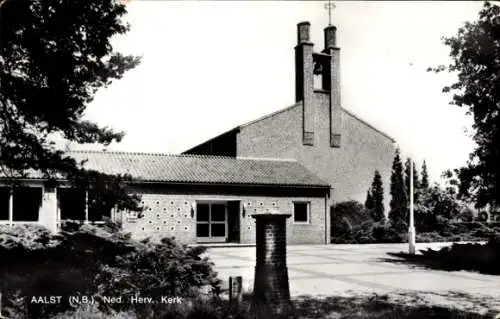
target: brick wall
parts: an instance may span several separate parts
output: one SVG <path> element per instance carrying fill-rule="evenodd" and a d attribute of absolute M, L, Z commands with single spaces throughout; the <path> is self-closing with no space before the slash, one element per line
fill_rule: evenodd
<path fill-rule="evenodd" d="M 255 275 L 253 301 L 254 306 L 257 306 L 256 313 L 256 318 L 288 318 L 288 315 L 293 314 L 293 310 L 290 303 L 290 299 L 288 273 L 286 262 L 286 219 L 291 215 L 277 214 L 257 214 L 252 216 L 256 219 L 257 225 L 257 234 L 256 257 Z M 266 314 L 261 312 L 264 307 L 268 308 Z"/>
<path fill-rule="evenodd" d="M 325 197 L 285 197 L 251 196 L 210 193 L 188 193 L 181 194 L 157 189 L 148 189 L 144 187 L 136 191 L 141 197 L 142 202 L 146 209 L 141 219 L 128 218 L 125 213 L 122 217 L 124 230 L 131 233 L 137 239 L 148 237 L 155 239 L 168 236 L 172 236 L 182 243 L 191 244 L 196 243 L 196 213 L 192 205 L 197 201 L 208 201 L 212 200 L 231 201 L 237 200 L 241 201 L 240 210 L 240 243 L 255 243 L 255 220 L 251 217 L 252 213 L 271 211 L 277 209 L 281 212 L 293 213 L 293 201 L 305 201 L 310 202 L 310 224 L 293 224 L 293 217 L 287 220 L 287 242 L 291 244 L 320 244 L 325 242 Z"/>
<path fill-rule="evenodd" d="M 356 200 L 363 203 L 366 198 L 366 193 L 373 179 L 374 170 L 378 169 L 382 176 L 385 190 L 384 199 L 387 208 L 389 204 L 389 184 L 392 161 L 394 154 L 394 145 L 392 140 L 363 122 L 347 111 L 342 109 L 341 116 L 341 124 L 342 144 L 340 148 L 330 148 L 329 123 L 329 101 L 327 93 L 315 93 L 315 142 L 314 146 L 302 145 L 302 106 L 300 102 L 294 106 L 267 118 L 243 127 L 237 137 L 237 156 L 258 157 L 287 158 L 296 159 L 307 168 L 332 185 L 332 201 L 336 202 L 348 200 Z"/>

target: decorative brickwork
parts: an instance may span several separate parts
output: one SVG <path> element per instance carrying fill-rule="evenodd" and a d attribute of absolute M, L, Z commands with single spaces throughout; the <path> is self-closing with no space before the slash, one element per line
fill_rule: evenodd
<path fill-rule="evenodd" d="M 255 214 L 251 216 L 256 219 L 257 226 L 256 233 L 256 260 L 254 286 L 254 307 L 257 319 L 272 318 L 293 318 L 293 307 L 290 300 L 288 273 L 286 261 L 286 220 L 292 214 L 273 213 L 268 214 Z"/>
<path fill-rule="evenodd" d="M 196 210 L 192 206 L 198 201 L 205 201 L 210 200 L 229 201 L 240 200 L 240 210 L 229 212 L 235 214 L 239 214 L 239 242 L 243 244 L 252 244 L 256 242 L 256 220 L 250 215 L 261 213 L 269 213 L 279 208 L 293 213 L 293 201 L 309 201 L 310 205 L 311 222 L 307 224 L 294 224 L 292 219 L 287 219 L 287 242 L 294 244 L 319 244 L 324 243 L 325 211 L 326 209 L 324 197 L 275 197 L 235 195 L 214 195 L 204 194 L 200 195 L 192 194 L 163 194 L 159 191 L 155 194 L 143 189 L 138 189 L 137 193 L 141 194 L 143 203 L 146 208 L 143 218 L 130 218 L 126 212 L 123 221 L 123 227 L 126 232 L 131 232 L 134 238 L 141 239 L 148 237 L 155 240 L 165 237 L 175 237 L 180 243 L 193 244 L 197 243 L 196 230 Z"/>

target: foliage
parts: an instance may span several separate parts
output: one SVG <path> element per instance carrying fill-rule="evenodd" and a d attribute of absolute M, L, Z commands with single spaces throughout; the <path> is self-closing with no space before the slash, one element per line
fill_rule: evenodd
<path fill-rule="evenodd" d="M 39 227 L 18 227 L 9 232 L 2 233 L 0 237 L 0 259 L 10 262 L 0 264 L 0 288 L 4 297 L 4 311 L 10 313 L 12 317 L 45 318 L 57 313 L 71 309 L 66 297 L 73 295 L 93 296 L 100 302 L 103 296 L 128 296 L 132 293 L 155 296 L 159 294 L 174 296 L 188 296 L 204 286 L 217 286 L 219 282 L 209 260 L 199 256 L 205 252 L 201 247 L 188 247 L 177 245 L 173 239 L 164 239 L 161 243 L 139 242 L 131 239 L 131 235 L 116 231 L 116 227 L 106 227 L 65 225 L 67 230 L 54 236 Z M 29 303 L 30 296 L 48 296 L 64 296 L 61 304 L 50 305 Z M 101 303 L 101 310 L 109 314 L 118 309 L 108 308 Z M 129 309 L 137 312 L 141 309 Z"/>
<path fill-rule="evenodd" d="M 78 143 L 97 143 L 107 145 L 114 141 L 120 141 L 124 134 L 83 119 L 85 108 L 93 99 L 95 93 L 123 76 L 125 72 L 135 67 L 140 62 L 137 57 L 123 55 L 114 51 L 109 41 L 112 37 L 126 33 L 129 28 L 121 19 L 126 13 L 125 6 L 114 0 L 90 1 L 81 0 L 25 1 L 1 0 L 0 5 L 0 37 L 1 41 L 0 52 L 0 144 L 0 166 L 4 175 L 14 182 L 16 177 L 24 177 L 32 170 L 38 171 L 52 181 L 62 176 L 71 181 L 85 179 L 92 183 L 97 173 L 83 171 L 82 165 L 55 148 L 53 137 L 57 135 Z M 128 199 L 121 205 L 133 210 L 139 210 L 138 201 L 133 197 Z M 124 177 L 120 176 L 114 185 L 122 189 Z M 116 177 L 103 174 L 102 178 L 109 180 Z M 118 196 L 116 205 L 126 196 Z"/>
<path fill-rule="evenodd" d="M 373 210 L 374 206 L 373 197 L 371 192 L 371 188 L 369 189 L 368 189 L 366 198 L 365 203 L 364 205 L 367 210 Z"/>
<path fill-rule="evenodd" d="M 400 155 L 400 151 L 398 147 L 395 152 L 392 168 L 391 179 L 390 192 L 391 196 L 389 216 L 389 220 L 391 224 L 396 230 L 400 232 L 404 232 L 406 227 L 406 222 L 408 214 L 407 202 L 407 198 L 404 185 L 403 166 Z"/>
<path fill-rule="evenodd" d="M 468 114 L 473 116 L 473 139 L 476 144 L 476 148 L 470 155 L 466 166 L 455 170 L 459 182 L 459 194 L 473 199 L 477 208 L 482 208 L 488 205 L 495 207 L 499 206 L 500 192 L 500 150 L 498 146 L 500 142 L 500 114 L 499 110 L 500 96 L 500 61 L 498 57 L 500 53 L 500 6 L 485 2 L 477 20 L 473 22 L 468 22 L 460 28 L 455 36 L 444 39 L 444 44 L 450 48 L 451 64 L 428 69 L 437 72 L 448 71 L 458 74 L 457 82 L 443 88 L 443 92 L 453 92 L 451 104 L 460 107 L 465 107 Z"/>
<path fill-rule="evenodd" d="M 61 241 L 61 237 L 55 236 L 45 227 L 35 224 L 20 224 L 11 226 L 5 225 L 0 225 L 0 251 L 7 249 L 10 250 L 24 248 L 31 250 L 42 249 L 57 246 Z"/>
<path fill-rule="evenodd" d="M 466 207 L 462 210 L 461 210 L 457 216 L 458 221 L 465 222 L 471 222 L 474 220 L 474 216 L 475 216 L 474 212 L 471 208 L 467 207 Z"/>
<path fill-rule="evenodd" d="M 447 223 L 451 220 L 456 220 L 460 217 L 462 212 L 468 209 L 466 205 L 458 200 L 454 195 L 442 189 L 439 185 L 436 184 L 422 192 L 415 205 L 415 222 L 418 231 L 432 231 L 436 229 L 440 223 Z"/>
<path fill-rule="evenodd" d="M 88 191 L 88 210 L 95 212 L 98 216 L 110 212 L 114 207 L 120 211 L 130 210 L 137 211 L 142 213 L 143 207 L 139 204 L 140 200 L 140 195 L 127 192 L 127 186 L 132 180 L 132 176 L 127 174 L 123 175 L 112 175 L 106 174 L 92 170 L 81 170 L 74 174 L 68 175 L 74 189 L 83 190 Z"/>
<path fill-rule="evenodd" d="M 384 195 L 383 184 L 381 176 L 378 170 L 375 170 L 374 177 L 370 189 L 368 190 L 367 199 L 365 203 L 365 207 L 369 210 L 374 221 L 384 221 L 385 219 L 383 199 L 384 201 Z"/>
<path fill-rule="evenodd" d="M 478 222 L 466 223 L 460 221 L 459 217 L 469 210 L 464 208 L 452 197 L 438 186 L 434 185 L 424 192 L 416 208 L 416 242 L 484 241 L 497 232 L 500 233 L 500 223 L 482 223 Z M 376 222 L 372 219 L 368 210 L 360 203 L 353 201 L 339 203 L 334 207 L 331 222 L 331 243 L 344 244 L 389 243 L 401 243 L 407 241 L 407 230 L 399 230 L 389 224 L 382 222 Z"/>
<path fill-rule="evenodd" d="M 373 219 L 371 218 L 370 211 L 365 208 L 364 205 L 356 201 L 338 202 L 332 209 L 333 213 L 331 217 L 331 230 L 332 238 L 335 238 L 334 241 L 347 243 L 353 240 L 353 234 L 360 225 L 369 225 L 373 224 Z"/>
<path fill-rule="evenodd" d="M 492 237 L 487 244 L 472 243 L 462 244 L 454 244 L 450 247 L 445 247 L 437 251 L 430 249 L 423 251 L 421 255 L 394 254 L 397 256 L 405 258 L 407 262 L 409 262 L 425 266 L 430 268 L 450 271 L 469 270 L 476 271 L 487 274 L 500 275 L 500 270 L 498 266 L 500 259 L 500 241 L 498 237 Z"/>
<path fill-rule="evenodd" d="M 368 210 L 364 206 L 364 205 L 356 201 L 346 201 L 337 203 L 333 208 L 333 212 L 331 220 L 332 227 L 335 227 L 335 224 L 345 219 L 352 225 L 361 223 L 367 221 L 373 221 Z"/>
<path fill-rule="evenodd" d="M 160 244 L 154 244 L 147 240 L 143 241 L 129 254 L 117 257 L 117 265 L 107 265 L 96 279 L 101 282 L 100 289 L 102 296 L 115 296 L 127 299 L 139 292 L 141 296 L 147 296 L 159 300 L 161 296 L 173 296 L 194 297 L 199 291 L 199 287 L 220 285 L 220 283 L 212 269 L 212 265 L 207 258 L 201 258 L 200 255 L 204 253 L 206 249 L 202 247 L 186 247 L 177 245 L 172 238 L 163 238 Z M 123 306 L 130 306 L 130 304 L 124 304 Z"/>
<path fill-rule="evenodd" d="M 424 160 L 422 165 L 421 172 L 421 176 L 420 189 L 424 190 L 428 188 L 430 184 L 429 183 L 429 178 L 427 170 L 427 165 L 425 160 Z"/>
<path fill-rule="evenodd" d="M 383 221 L 375 222 L 371 216 L 371 214 L 361 203 L 354 201 L 341 202 L 336 204 L 333 210 L 334 213 L 331 219 L 331 242 L 334 243 L 354 244 L 379 243 L 393 243 L 402 242 L 403 238 L 401 235 Z"/>

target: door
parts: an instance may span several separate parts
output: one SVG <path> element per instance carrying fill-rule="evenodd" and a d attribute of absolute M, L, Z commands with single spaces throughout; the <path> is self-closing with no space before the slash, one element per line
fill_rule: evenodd
<path fill-rule="evenodd" d="M 240 201 L 229 201 L 228 204 L 228 242 L 235 243 L 240 243 L 240 213 L 241 215 Z"/>
<path fill-rule="evenodd" d="M 197 202 L 196 219 L 197 225 L 196 230 L 197 242 L 226 242 L 228 237 L 227 216 L 227 202 Z"/>

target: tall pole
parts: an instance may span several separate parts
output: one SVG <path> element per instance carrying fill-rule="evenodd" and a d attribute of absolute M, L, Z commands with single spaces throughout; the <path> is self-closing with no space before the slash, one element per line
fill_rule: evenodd
<path fill-rule="evenodd" d="M 410 217 L 408 233 L 409 247 L 409 253 L 411 254 L 415 254 L 415 237 L 414 216 L 414 183 L 413 168 L 414 164 L 412 159 L 410 159 L 410 206 L 409 217 Z"/>

